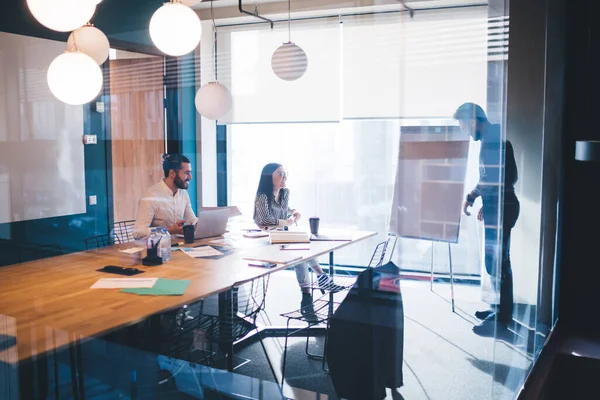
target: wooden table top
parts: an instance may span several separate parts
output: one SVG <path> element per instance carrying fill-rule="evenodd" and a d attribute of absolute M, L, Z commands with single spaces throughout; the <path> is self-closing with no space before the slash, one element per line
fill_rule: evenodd
<path fill-rule="evenodd" d="M 172 260 L 160 266 L 149 267 L 139 264 L 134 267 L 147 272 L 134 277 L 153 277 L 192 280 L 183 296 L 140 296 L 118 292 L 121 289 L 89 289 L 99 278 L 115 278 L 120 276 L 95 271 L 106 265 L 119 265 L 120 249 L 140 246 L 133 243 L 54 257 L 0 268 L 0 335 L 16 336 L 17 345 L 3 350 L 0 345 L 0 361 L 14 363 L 68 344 L 76 338 L 93 337 L 143 320 L 151 316 L 201 299 L 229 289 L 234 286 L 328 253 L 375 235 L 375 232 L 352 231 L 344 233 L 353 236 L 353 241 L 341 242 L 311 242 L 310 250 L 296 251 L 285 251 L 302 256 L 301 260 L 271 268 L 252 267 L 242 258 L 266 252 L 280 251 L 276 245 L 270 245 L 268 238 L 250 239 L 241 238 L 241 234 L 229 233 L 224 236 L 235 248 L 220 259 L 191 258 L 179 251 L 173 251 Z M 63 335 L 53 335 L 54 344 L 48 344 L 47 331 L 62 331 Z M 197 241 L 192 246 L 210 243 L 215 238 Z"/>

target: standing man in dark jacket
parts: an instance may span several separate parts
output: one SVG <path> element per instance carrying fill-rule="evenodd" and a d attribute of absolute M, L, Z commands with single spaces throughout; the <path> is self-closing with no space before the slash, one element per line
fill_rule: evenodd
<path fill-rule="evenodd" d="M 510 257 L 510 234 L 519 216 L 520 206 L 514 187 L 518 177 L 518 173 L 512 144 L 503 138 L 500 125 L 490 123 L 484 111 L 479 105 L 472 103 L 465 103 L 456 110 L 454 117 L 459 123 L 463 132 L 470 134 L 473 140 L 481 142 L 479 161 L 480 178 L 478 184 L 466 197 L 463 208 L 465 215 L 470 216 L 469 208 L 473 206 L 475 200 L 481 195 L 483 205 L 478 214 L 478 220 L 483 220 L 485 228 L 485 267 L 492 280 L 495 292 L 499 290 L 500 298 L 497 314 L 490 310 L 475 312 L 476 317 L 483 320 L 481 324 L 473 327 L 475 333 L 482 336 L 494 336 L 495 321 L 500 329 L 504 329 L 512 322 L 513 304 L 513 281 Z M 499 266 L 501 274 L 496 274 Z"/>

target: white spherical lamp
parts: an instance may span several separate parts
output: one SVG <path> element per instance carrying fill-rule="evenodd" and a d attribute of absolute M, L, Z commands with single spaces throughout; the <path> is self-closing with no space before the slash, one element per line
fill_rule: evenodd
<path fill-rule="evenodd" d="M 110 45 L 108 39 L 104 33 L 95 27 L 87 23 L 86 25 L 72 32 L 69 37 L 67 43 L 67 51 L 80 51 L 88 55 L 94 59 L 98 65 L 104 64 L 109 55 Z"/>
<path fill-rule="evenodd" d="M 197 14 L 190 8 L 180 3 L 170 2 L 172 3 L 166 3 L 154 13 L 150 21 L 149 29 L 151 38 L 155 46 L 165 54 L 173 56 L 182 56 L 194 50 L 200 42 L 202 31 L 201 23 Z"/>
<path fill-rule="evenodd" d="M 50 90 L 56 98 L 67 104 L 74 105 L 81 105 L 89 102 L 95 98 L 99 93 L 102 87 L 102 83 L 103 79 L 101 70 L 96 61 L 86 54 L 78 51 L 66 52 L 55 58 L 48 68 L 47 79 Z"/>
<path fill-rule="evenodd" d="M 72 31 L 82 26 L 90 20 L 95 12 L 96 2 L 88 0 L 27 0 L 27 4 L 31 13 L 37 21 L 48 28 L 56 31 L 65 32 Z"/>
<path fill-rule="evenodd" d="M 196 94 L 195 99 L 196 110 L 203 116 L 212 120 L 216 120 L 222 117 L 231 109 L 232 103 L 232 96 L 228 89 L 223 85 L 217 82 L 210 82 L 210 83 L 203 85 Z"/>
<path fill-rule="evenodd" d="M 281 79 L 288 81 L 293 81 L 298 79 L 303 76 L 308 66 L 308 59 L 306 54 L 303 49 L 291 42 L 286 42 L 275 51 L 272 56 L 271 65 L 274 72 Z"/>

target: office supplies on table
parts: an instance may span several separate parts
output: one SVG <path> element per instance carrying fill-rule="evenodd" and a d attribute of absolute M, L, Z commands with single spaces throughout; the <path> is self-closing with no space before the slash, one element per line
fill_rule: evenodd
<path fill-rule="evenodd" d="M 189 248 L 181 248 L 181 251 L 185 254 L 191 257 L 196 258 L 206 257 L 219 256 L 223 255 L 223 253 L 217 250 L 210 246 L 199 246 L 201 247 Z"/>
<path fill-rule="evenodd" d="M 280 250 L 310 250 L 310 245 L 308 244 L 301 243 L 299 244 L 284 244 L 280 246 Z"/>
<path fill-rule="evenodd" d="M 193 243 L 195 239 L 194 236 L 195 230 L 195 226 L 193 225 L 185 225 L 182 227 L 184 239 L 185 244 L 186 243 Z"/>
<path fill-rule="evenodd" d="M 198 220 L 195 228 L 194 237 L 197 241 L 199 239 L 213 237 L 223 235 L 226 231 L 226 227 L 230 214 L 230 210 L 226 208 L 217 208 L 217 209 L 202 211 L 198 213 Z"/>
<path fill-rule="evenodd" d="M 109 265 L 108 265 L 104 267 L 96 270 L 96 271 L 116 274 L 130 276 L 146 272 L 135 268 L 124 268 L 119 266 Z"/>
<path fill-rule="evenodd" d="M 248 265 L 251 266 L 267 268 L 271 268 L 276 266 L 278 264 L 268 262 L 254 261 L 248 261 Z"/>
<path fill-rule="evenodd" d="M 191 281 L 189 280 L 175 280 L 159 278 L 156 282 L 153 287 L 149 288 L 139 288 L 123 289 L 119 292 L 141 295 L 170 296 L 181 295 L 184 294 Z"/>
<path fill-rule="evenodd" d="M 308 234 L 304 232 L 288 231 L 269 231 L 270 240 L 271 244 L 301 243 L 308 243 L 310 242 Z"/>
<path fill-rule="evenodd" d="M 257 238 L 268 237 L 270 232 L 258 230 L 260 231 L 254 232 L 255 231 L 249 232 L 251 231 L 245 232 L 243 233 L 243 237 L 248 238 Z"/>
<path fill-rule="evenodd" d="M 150 288 L 154 286 L 158 278 L 101 278 L 89 288 L 94 289 L 104 289 L 127 288 Z"/>
<path fill-rule="evenodd" d="M 319 227 L 320 219 L 319 217 L 312 217 L 310 218 L 309 219 L 310 231 L 312 235 L 318 235 L 318 231 Z"/>

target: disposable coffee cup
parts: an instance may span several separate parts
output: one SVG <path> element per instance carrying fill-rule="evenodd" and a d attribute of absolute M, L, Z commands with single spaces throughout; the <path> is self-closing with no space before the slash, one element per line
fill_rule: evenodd
<path fill-rule="evenodd" d="M 309 218 L 310 231 L 312 235 L 318 235 L 318 233 L 320 218 L 316 217 L 313 217 Z"/>
<path fill-rule="evenodd" d="M 183 227 L 184 239 L 185 243 L 193 243 L 194 241 L 194 237 L 195 229 L 194 225 L 184 225 Z"/>

